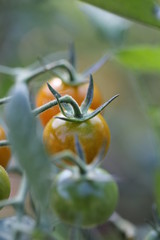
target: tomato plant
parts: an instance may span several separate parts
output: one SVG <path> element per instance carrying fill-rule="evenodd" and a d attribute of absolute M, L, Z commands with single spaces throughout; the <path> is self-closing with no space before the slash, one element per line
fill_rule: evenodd
<path fill-rule="evenodd" d="M 78 225 L 85 228 L 92 227 L 98 224 L 104 223 L 110 216 L 116 208 L 118 197 L 118 191 L 117 186 L 114 180 L 110 174 L 104 170 L 96 168 L 90 172 L 89 170 L 86 174 L 80 174 L 77 168 L 73 170 L 65 170 L 58 174 L 52 188 L 52 206 L 54 211 L 55 211 L 62 221 L 74 225 Z"/>
<path fill-rule="evenodd" d="M 159 100 L 159 88 L 158 74 L 160 70 L 160 53 L 158 29 L 150 31 L 149 26 L 143 30 L 143 26 L 136 25 L 121 18 L 116 18 L 115 14 L 153 26 L 160 26 L 160 0 L 142 0 L 129 1 L 123 0 L 106 1 L 89 0 L 69 1 L 73 4 L 65 4 L 66 0 L 56 1 L 38 2 L 29 0 L 26 5 L 17 3 L 10 5 L 5 2 L 1 4 L 1 22 L 2 28 L 0 40 L 1 57 L 0 74 L 0 94 L 2 98 L 0 104 L 7 103 L 4 109 L 0 112 L 2 117 L 6 121 L 8 132 L 8 141 L 0 128 L 0 208 L 11 205 L 15 211 L 15 216 L 11 219 L 0 219 L 0 238 L 17 240 L 22 239 L 90 239 L 94 240 L 107 239 L 144 239 L 147 230 L 141 223 L 151 217 L 150 211 L 154 188 L 158 215 L 158 220 L 152 230 L 147 234 L 146 239 L 159 239 L 160 217 L 160 153 L 159 149 L 160 141 L 160 128 L 159 119 L 160 115 Z M 112 124 L 118 120 L 113 136 L 113 145 L 114 151 L 111 165 L 104 165 L 111 168 L 120 178 L 121 201 L 118 210 L 127 218 L 134 221 L 137 225 L 130 224 L 116 213 L 110 218 L 117 205 L 118 192 L 115 180 L 107 171 L 100 169 L 94 161 L 103 144 L 102 161 L 110 146 L 110 128 L 100 113 L 106 105 L 102 103 L 102 97 L 96 85 L 91 89 L 90 84 L 86 81 L 89 75 L 97 71 L 91 69 L 80 74 L 76 72 L 75 56 L 63 51 L 52 55 L 51 50 L 58 48 L 63 49 L 64 44 L 74 40 L 79 49 L 82 59 L 78 60 L 81 66 L 86 66 L 88 62 L 101 52 L 106 53 L 111 61 L 100 77 L 107 82 L 102 82 L 103 92 L 110 93 L 115 86 L 121 93 L 123 100 L 114 114 Z M 13 160 L 7 170 L 20 174 L 18 190 L 13 198 L 8 199 L 10 190 L 9 179 L 5 171 L 11 154 L 13 150 Z M 36 96 L 34 86 L 30 83 L 34 79 L 44 78 L 50 71 L 55 76 L 48 82 L 58 93 L 50 91 L 46 84 L 41 87 Z M 22 67 L 25 62 L 30 62 L 35 55 L 43 55 L 46 51 L 49 55 L 27 67 Z M 44 128 L 44 142 L 49 154 L 45 150 L 42 138 L 42 128 L 35 117 L 38 113 Z M 57 168 L 57 154 L 61 154 L 62 169 Z M 80 141 L 83 151 L 75 144 L 76 136 Z M 11 85 L 14 85 L 8 96 L 4 96 Z M 29 198 L 31 209 L 26 208 L 26 202 Z M 97 226 L 109 219 L 108 225 Z M 15 67 L 2 66 L 6 62 Z M 132 25 L 127 39 L 127 28 Z M 134 97 L 130 87 L 134 88 L 136 93 Z M 140 47 L 144 36 L 145 44 Z M 105 13 L 104 8 L 113 14 Z M 126 82 L 128 77 L 132 85 Z M 34 100 L 36 100 L 36 109 L 34 109 Z M 156 171 L 154 179 L 152 171 Z M 148 113 L 149 121 L 145 120 Z M 132 106 L 136 102 L 136 109 Z M 94 229 L 80 229 L 94 227 Z M 150 133 L 153 127 L 154 134 Z M 75 153 L 79 153 L 79 159 Z M 11 220 L 8 226 L 7 220 Z M 123 65 L 121 70 L 119 64 Z M 147 90 L 149 94 L 147 101 Z M 135 46 L 130 45 L 135 42 Z"/>
<path fill-rule="evenodd" d="M 4 167 L 5 168 L 6 168 L 11 157 L 11 151 L 9 147 L 7 146 L 2 146 L 4 147 L 0 147 L 0 165 Z M 6 140 L 6 135 L 4 130 L 2 126 L 0 126 L 0 140 Z"/>
<path fill-rule="evenodd" d="M 9 177 L 7 173 L 3 167 L 1 165 L 0 167 L 0 200 L 3 200 L 8 198 L 10 194 L 10 182 Z"/>
<path fill-rule="evenodd" d="M 82 103 L 86 95 L 88 87 L 88 82 L 79 84 L 77 85 L 73 85 L 69 83 L 66 83 L 59 78 L 57 77 L 55 77 L 49 81 L 49 84 L 57 91 L 63 96 L 65 95 L 69 95 L 75 99 L 79 105 Z M 48 84 L 44 84 L 39 90 L 36 96 L 36 106 L 39 107 L 46 103 L 47 103 L 55 99 L 55 98 L 48 88 L 47 85 Z M 48 121 L 60 111 L 58 107 L 58 106 L 54 107 L 53 107 L 40 114 L 40 119 L 43 125 L 44 127 Z M 90 107 L 93 109 L 95 109 L 99 107 L 102 103 L 102 96 L 98 87 L 96 86 L 98 85 L 94 85 L 94 95 L 92 103 Z"/>

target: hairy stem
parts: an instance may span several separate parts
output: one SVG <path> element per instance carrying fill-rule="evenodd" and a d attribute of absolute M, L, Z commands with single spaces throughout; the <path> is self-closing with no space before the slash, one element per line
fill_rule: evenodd
<path fill-rule="evenodd" d="M 67 95 L 60 97 L 59 100 L 60 103 L 66 103 L 70 104 L 73 108 L 76 116 L 81 116 L 81 112 L 78 105 L 75 100 L 71 97 Z M 58 101 L 56 100 L 54 100 L 50 102 L 45 104 L 44 105 L 33 110 L 33 114 L 36 116 L 43 112 L 44 111 L 56 105 L 58 105 Z"/>
<path fill-rule="evenodd" d="M 58 61 L 46 64 L 45 66 L 42 66 L 34 70 L 27 76 L 22 79 L 22 81 L 27 83 L 28 84 L 31 80 L 40 75 L 48 71 L 58 68 L 62 68 L 66 70 L 66 72 L 67 70 L 70 76 L 70 80 L 73 81 L 74 81 L 75 78 L 76 80 L 76 73 L 74 69 L 70 63 L 66 60 L 58 60 Z"/>

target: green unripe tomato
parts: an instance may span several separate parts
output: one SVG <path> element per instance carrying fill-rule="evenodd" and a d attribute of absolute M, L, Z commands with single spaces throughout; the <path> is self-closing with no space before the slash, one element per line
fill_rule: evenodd
<path fill-rule="evenodd" d="M 147 235 L 145 238 L 145 240 L 159 240 L 160 239 L 160 235 L 157 231 L 153 230 L 151 230 Z"/>
<path fill-rule="evenodd" d="M 88 228 L 93 227 L 105 222 L 111 215 L 114 211 L 116 207 L 118 198 L 118 190 L 117 185 L 112 176 L 107 172 L 99 168 L 96 168 L 91 171 L 89 171 L 84 175 L 79 173 L 79 169 L 75 166 L 75 171 L 68 170 L 64 170 L 59 174 L 57 176 L 52 187 L 51 204 L 54 211 L 60 219 L 64 222 L 72 225 L 76 225 L 82 228 Z"/>
<path fill-rule="evenodd" d="M 8 198 L 10 194 L 10 182 L 9 177 L 7 173 L 4 168 L 0 165 L 0 200 L 3 200 Z"/>

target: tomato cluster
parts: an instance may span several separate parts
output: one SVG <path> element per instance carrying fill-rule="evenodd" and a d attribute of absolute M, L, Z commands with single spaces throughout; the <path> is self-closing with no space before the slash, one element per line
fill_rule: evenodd
<path fill-rule="evenodd" d="M 101 114 L 93 110 L 91 102 L 92 98 L 93 83 L 91 77 L 87 92 L 86 89 L 86 85 L 79 86 L 79 90 L 84 88 L 86 95 L 82 94 L 79 97 L 80 91 L 76 97 L 77 87 L 73 86 L 65 92 L 57 92 L 57 87 L 56 82 L 61 84 L 62 80 L 54 80 L 52 85 L 48 83 L 49 91 L 46 87 L 42 86 L 39 93 L 41 97 L 41 102 L 46 103 L 47 95 L 54 95 L 62 112 L 57 114 L 53 113 L 51 118 L 46 114 L 48 118 L 43 133 L 43 138 L 46 149 L 49 154 L 53 156 L 63 151 L 68 150 L 75 154 L 77 153 L 77 147 L 75 143 L 75 135 L 79 140 L 80 147 L 83 153 L 80 157 L 81 157 L 80 161 L 85 161 L 87 166 L 83 173 L 76 166 L 71 170 L 64 169 L 55 179 L 51 192 L 51 205 L 54 211 L 62 221 L 72 225 L 77 225 L 83 228 L 93 227 L 106 221 L 116 208 L 118 197 L 118 191 L 116 182 L 109 173 L 96 167 L 89 167 L 93 165 L 97 155 L 99 154 L 101 147 L 105 144 L 101 158 L 104 157 L 109 147 L 110 141 L 110 131 L 107 123 Z M 65 93 L 71 97 L 75 96 L 76 106 L 72 105 L 72 110 L 65 108 L 64 103 L 67 104 L 67 102 L 60 103 L 60 96 Z M 70 165 L 70 162 L 65 155 L 62 159 L 65 163 Z M 96 108 L 100 105 L 100 98 L 98 97 Z M 45 90 L 45 95 L 43 100 L 42 93 L 42 89 Z M 56 89 L 53 88 L 54 84 L 56 85 Z M 81 158 L 83 154 L 84 159 Z M 79 102 L 80 108 L 78 105 Z"/>
<path fill-rule="evenodd" d="M 52 184 L 50 194 L 49 204 L 53 211 L 62 221 L 68 224 L 75 225 L 81 228 L 87 228 L 94 227 L 106 221 L 115 210 L 118 199 L 118 187 L 113 177 L 106 171 L 98 167 L 100 162 L 105 156 L 109 148 L 110 142 L 110 130 L 108 124 L 100 113 L 113 99 L 112 99 L 102 105 L 102 95 L 90 75 L 90 81 L 78 81 L 76 78 L 75 82 L 71 81 L 65 81 L 60 77 L 54 77 L 46 83 L 39 89 L 35 98 L 37 109 L 41 109 L 54 99 L 54 108 L 48 105 L 40 114 L 40 119 L 44 128 L 43 133 L 43 141 L 45 149 L 49 156 L 54 160 L 58 154 L 62 154 L 57 165 L 60 171 L 54 179 Z M 10 185 L 9 178 L 5 169 L 11 156 L 10 148 L 6 145 L 2 146 L 2 140 L 6 140 L 6 136 L 3 128 L 0 128 L 0 139 L 1 143 L 0 150 L 0 200 L 8 198 L 10 193 Z"/>

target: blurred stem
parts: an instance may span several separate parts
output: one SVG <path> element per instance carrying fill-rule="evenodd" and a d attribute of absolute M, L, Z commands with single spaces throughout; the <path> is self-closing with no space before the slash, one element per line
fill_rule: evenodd
<path fill-rule="evenodd" d="M 57 100 L 59 101 L 55 100 L 54 100 L 50 102 L 43 105 L 42 106 L 37 108 L 32 111 L 35 116 L 36 116 L 46 110 L 56 105 L 58 105 L 58 101 L 61 103 L 66 103 L 70 104 L 73 108 L 75 111 L 75 108 L 78 112 L 78 113 L 80 112 L 79 107 L 76 102 L 73 98 L 67 95 L 61 97 Z"/>
<path fill-rule="evenodd" d="M 15 76 L 17 72 L 18 71 L 14 68 L 13 68 L 6 66 L 0 65 L 0 73 L 8 75 Z"/>
<path fill-rule="evenodd" d="M 0 101 L 0 105 L 4 104 L 10 101 L 11 99 L 11 97 L 4 97 L 6 98 L 1 98 Z"/>
<path fill-rule="evenodd" d="M 76 78 L 76 73 L 72 65 L 66 60 L 59 60 L 51 63 L 49 63 L 44 66 L 42 66 L 38 68 L 34 69 L 31 72 L 30 70 L 30 74 L 21 77 L 21 75 L 17 77 L 17 81 L 24 82 L 28 83 L 27 84 L 36 77 L 48 71 L 50 71 L 54 69 L 61 68 L 65 69 L 68 73 L 69 73 L 71 82 L 76 80 L 77 76 Z"/>
<path fill-rule="evenodd" d="M 0 147 L 2 147 L 10 145 L 9 141 L 7 140 L 0 140 Z"/>
<path fill-rule="evenodd" d="M 87 169 L 85 163 L 83 163 L 83 161 L 77 156 L 71 152 L 67 150 L 62 152 L 58 154 L 56 154 L 54 155 L 53 160 L 52 162 L 54 163 L 59 162 L 65 160 L 67 160 L 76 165 L 79 167 L 81 174 L 83 174 L 87 173 Z"/>

